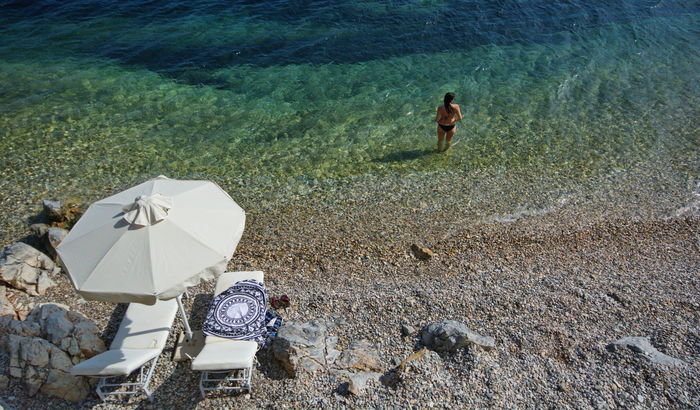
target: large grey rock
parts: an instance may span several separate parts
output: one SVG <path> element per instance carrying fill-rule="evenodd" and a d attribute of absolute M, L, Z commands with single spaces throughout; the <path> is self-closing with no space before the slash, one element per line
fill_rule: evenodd
<path fill-rule="evenodd" d="M 0 317 L 0 336 L 12 334 L 25 337 L 30 337 L 39 336 L 41 333 L 41 328 L 39 324 L 32 322 L 27 322 L 13 319 L 9 317 Z M 0 348 L 2 345 L 2 337 L 0 337 Z"/>
<path fill-rule="evenodd" d="M 90 383 L 83 377 L 74 376 L 66 371 L 55 369 L 50 369 L 47 374 L 45 381 L 42 385 L 40 391 L 46 394 L 56 396 L 71 401 L 76 402 L 84 400 L 89 393 L 91 389 Z"/>
<path fill-rule="evenodd" d="M 381 363 L 376 346 L 372 345 L 366 340 L 359 340 L 351 343 L 345 351 L 344 350 L 337 365 L 341 368 L 363 371 L 382 371 Z"/>
<path fill-rule="evenodd" d="M 36 295 L 43 294 L 48 287 L 56 285 L 48 275 L 57 274 L 60 270 L 49 257 L 29 245 L 18 242 L 5 247 L 0 255 L 0 280 L 7 283 L 15 288 L 23 290 L 32 295 Z"/>
<path fill-rule="evenodd" d="M 274 357 L 281 362 L 282 366 L 291 376 L 295 376 L 300 372 L 313 372 L 326 367 L 326 337 L 327 329 L 325 325 L 316 321 L 305 322 L 307 323 L 284 322 L 272 344 L 272 349 Z"/>
<path fill-rule="evenodd" d="M 98 330 L 92 322 L 80 314 L 69 310 L 66 306 L 55 304 L 41 304 L 33 309 L 25 321 L 13 320 L 8 317 L 0 318 L 0 347 L 6 351 L 9 357 L 9 373 L 11 377 L 22 379 L 30 396 L 40 392 L 60 397 L 67 400 L 78 401 L 83 400 L 90 391 L 90 384 L 86 378 L 73 376 L 68 373 L 72 366 L 106 350 L 105 345 L 98 336 Z"/>
<path fill-rule="evenodd" d="M 56 248 L 68 234 L 69 232 L 68 230 L 63 228 L 57 227 L 50 227 L 47 231 L 46 236 L 46 240 L 47 248 L 52 258 L 56 258 Z"/>
<path fill-rule="evenodd" d="M 485 348 L 493 348 L 495 345 L 495 341 L 492 337 L 482 336 L 470 330 L 465 324 L 452 320 L 444 320 L 440 322 L 433 322 L 424 327 L 420 333 L 420 340 L 423 345 L 435 351 L 454 351 L 471 343 L 476 344 Z"/>
<path fill-rule="evenodd" d="M 657 350 L 650 342 L 648 338 L 644 337 L 625 337 L 614 342 L 610 345 L 614 350 L 620 347 L 624 347 L 628 348 L 636 353 L 640 354 L 652 362 L 663 365 L 676 366 L 685 366 L 687 363 L 679 359 L 667 355 Z"/>

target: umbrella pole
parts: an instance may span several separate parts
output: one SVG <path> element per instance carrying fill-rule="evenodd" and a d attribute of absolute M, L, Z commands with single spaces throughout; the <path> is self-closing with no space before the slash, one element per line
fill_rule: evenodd
<path fill-rule="evenodd" d="M 188 340 L 192 339 L 193 335 L 193 333 L 189 325 L 186 313 L 183 305 L 181 299 L 182 295 L 181 295 L 177 297 L 177 301 L 185 330 L 186 335 Z"/>

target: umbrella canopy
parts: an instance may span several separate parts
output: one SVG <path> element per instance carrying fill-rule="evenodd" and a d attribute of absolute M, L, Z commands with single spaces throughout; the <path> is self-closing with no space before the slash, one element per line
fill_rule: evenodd
<path fill-rule="evenodd" d="M 130 302 L 153 304 L 159 299 L 170 299 L 181 295 L 188 287 L 213 278 L 224 271 L 243 233 L 245 222 L 245 213 L 226 192 L 213 182 L 175 180 L 160 176 L 92 204 L 56 249 L 62 263 L 78 293 L 88 299 L 121 303 Z"/>

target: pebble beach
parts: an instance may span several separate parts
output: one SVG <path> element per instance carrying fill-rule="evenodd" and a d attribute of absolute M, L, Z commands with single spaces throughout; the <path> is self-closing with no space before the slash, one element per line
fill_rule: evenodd
<path fill-rule="evenodd" d="M 700 3 L 679 0 L 446 2 L 441 0 L 287 2 L 191 0 L 97 2 L 0 1 L 0 279 L 0 409 L 225 408 L 700 408 L 700 75 Z M 199 373 L 172 358 L 183 323 L 176 319 L 151 384 L 152 402 L 141 396 L 102 403 L 84 379 L 69 375 L 71 367 L 103 351 L 115 336 L 127 306 L 81 299 L 50 257 L 81 208 L 160 175 L 175 179 L 214 181 L 246 211 L 246 228 L 229 262 L 228 271 L 263 271 L 269 297 L 289 296 L 290 307 L 273 309 L 284 320 L 275 344 L 257 352 L 250 393 L 199 395 Z M 450 91 L 463 114 L 448 152 L 436 152 L 435 111 Z M 277 347 L 303 332 L 316 340 L 314 369 L 291 366 Z M 192 286 L 184 303 L 193 328 L 201 328 L 216 284 L 213 280 Z M 345 367 L 356 352 L 368 362 Z"/>
<path fill-rule="evenodd" d="M 495 338 L 495 348 L 487 350 L 475 345 L 452 353 L 430 353 L 404 370 L 398 383 L 371 382 L 359 397 L 345 392 L 343 376 L 326 371 L 289 377 L 266 349 L 258 353 L 251 394 L 198 396 L 198 374 L 189 370 L 189 363 L 168 360 L 182 323 L 177 321 L 153 381 L 154 402 L 136 399 L 101 404 L 95 394 L 79 404 L 41 395 L 26 397 L 18 380 L 12 380 L 2 399 L 8 408 L 181 408 L 458 407 L 695 408 L 700 405 L 700 318 L 700 239 L 697 191 L 669 183 L 674 176 L 647 164 L 629 172 L 606 175 L 574 189 L 562 185 L 563 195 L 536 195 L 540 205 L 511 206 L 518 196 L 536 189 L 542 182 L 512 175 L 513 190 L 486 183 L 490 178 L 450 172 L 347 180 L 342 185 L 322 184 L 300 195 L 264 202 L 257 208 L 247 208 L 247 227 L 228 270 L 263 270 L 270 295 L 289 294 L 291 307 L 277 311 L 285 321 L 323 321 L 343 349 L 353 340 L 364 339 L 376 345 L 386 375 L 418 348 L 417 332 L 430 321 L 450 319 L 462 322 L 480 334 Z M 58 285 L 32 301 L 62 303 L 94 320 L 108 342 L 118 327 L 125 306 L 81 300 L 73 291 L 66 276 L 56 278 Z M 686 366 L 662 366 L 629 349 L 609 349 L 612 342 L 627 336 L 646 336 L 659 351 L 684 361 Z M 202 323 L 215 283 L 204 283 L 192 289 L 186 305 L 194 327 Z M 430 248 L 437 255 L 429 261 L 418 260 L 409 250 L 412 243 Z M 414 333 L 402 336 L 403 325 L 413 328 Z M 478 208 L 480 202 L 489 203 L 490 213 Z M 492 199 L 503 196 L 502 209 Z M 632 189 L 645 183 L 646 190 Z"/>

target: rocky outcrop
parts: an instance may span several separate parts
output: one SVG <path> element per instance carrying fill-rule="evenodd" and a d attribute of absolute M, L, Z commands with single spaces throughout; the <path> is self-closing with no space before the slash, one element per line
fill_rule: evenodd
<path fill-rule="evenodd" d="M 329 335 L 326 324 L 316 321 L 311 321 L 306 323 L 284 322 L 272 344 L 273 354 L 290 376 L 295 376 L 303 372 L 315 372 L 319 370 L 331 371 L 335 374 L 346 376 L 351 375 L 355 372 L 379 372 L 382 368 L 376 346 L 371 345 L 367 340 L 352 341 L 346 350 L 342 352 L 336 349 L 338 337 Z M 361 378 L 356 380 L 359 385 L 363 385 Z"/>
<path fill-rule="evenodd" d="M 17 242 L 5 247 L 0 255 L 0 280 L 15 288 L 23 290 L 32 295 L 39 295 L 45 293 L 46 289 L 55 285 L 50 276 L 56 275 L 60 270 L 49 257 L 29 245 L 21 242 Z"/>
<path fill-rule="evenodd" d="M 440 322 L 433 322 L 424 327 L 420 333 L 420 342 L 425 346 L 436 351 L 455 351 L 469 344 L 475 344 L 487 348 L 493 348 L 495 345 L 495 340 L 490 337 L 480 335 L 474 332 L 465 325 L 459 322 L 452 320 L 444 320 Z"/>
<path fill-rule="evenodd" d="M 11 377 L 20 378 L 27 387 L 29 396 L 41 392 L 73 401 L 83 400 L 90 391 L 90 384 L 86 378 L 73 376 L 68 372 L 72 366 L 104 351 L 106 347 L 98 335 L 98 330 L 93 322 L 76 312 L 70 311 L 67 307 L 57 304 L 42 304 L 33 309 L 25 321 L 14 320 L 8 317 L 0 317 L 0 347 L 8 354 L 10 361 L 9 373 Z"/>
<path fill-rule="evenodd" d="M 16 320 L 17 316 L 15 309 L 13 305 L 7 298 L 6 286 L 0 286 L 0 317 L 9 317 Z"/>
<path fill-rule="evenodd" d="M 686 362 L 676 358 L 667 355 L 657 350 L 650 342 L 648 338 L 644 337 L 625 337 L 614 342 L 608 347 L 614 351 L 622 347 L 625 347 L 643 356 L 647 359 L 654 363 L 670 366 L 685 366 Z"/>

